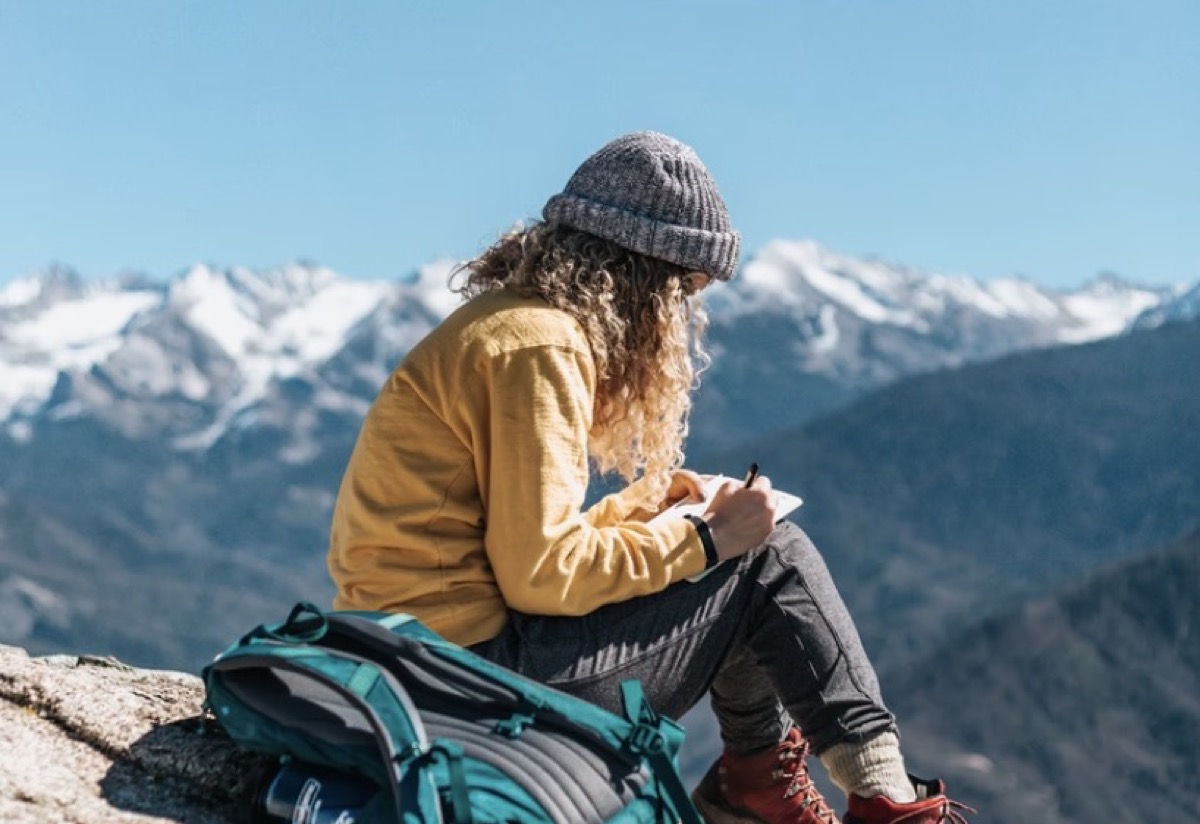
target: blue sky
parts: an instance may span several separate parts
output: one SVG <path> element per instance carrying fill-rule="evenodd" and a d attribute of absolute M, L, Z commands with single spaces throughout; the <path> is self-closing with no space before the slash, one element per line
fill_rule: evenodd
<path fill-rule="evenodd" d="M 93 278 L 133 269 L 164 278 L 197 261 L 264 267 L 307 258 L 354 277 L 395 277 L 436 256 L 471 257 L 515 220 L 534 215 L 584 157 L 614 136 L 637 128 L 666 131 L 694 145 L 716 176 L 750 253 L 774 237 L 811 238 L 838 251 L 983 278 L 1020 274 L 1046 286 L 1073 287 L 1106 270 L 1149 284 L 1200 280 L 1200 3 L 1185 1 L 880 0 L 513 2 L 162 2 L 0 0 L 0 283 L 58 260 Z"/>

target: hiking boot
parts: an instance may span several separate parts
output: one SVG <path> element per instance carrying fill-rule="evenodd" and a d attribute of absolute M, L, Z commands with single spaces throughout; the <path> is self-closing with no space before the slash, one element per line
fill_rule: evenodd
<path fill-rule="evenodd" d="M 906 803 L 897 803 L 883 796 L 864 798 L 851 794 L 849 798 L 845 824 L 968 824 L 960 809 L 974 813 L 974 809 L 946 797 L 944 783 L 939 780 L 928 781 L 909 775 L 917 795 L 917 801 Z"/>
<path fill-rule="evenodd" d="M 808 744 L 794 727 L 778 746 L 765 752 L 752 755 L 738 755 L 726 752 L 709 770 L 692 795 L 692 800 L 707 824 L 839 824 L 837 817 L 812 782 L 807 769 Z"/>

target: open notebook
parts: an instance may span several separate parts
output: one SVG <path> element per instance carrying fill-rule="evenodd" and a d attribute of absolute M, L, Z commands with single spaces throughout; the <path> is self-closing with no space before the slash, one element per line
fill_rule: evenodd
<path fill-rule="evenodd" d="M 740 486 L 745 482 L 727 475 L 717 475 L 711 477 L 704 485 L 705 501 L 696 502 L 686 499 L 664 510 L 655 516 L 653 520 L 682 517 L 688 514 L 703 515 L 707 510 L 713 497 L 723 484 L 731 482 Z M 777 489 L 771 489 L 775 500 L 774 521 L 779 522 L 803 504 L 802 499 L 796 495 Z M 691 581 L 698 581 L 711 571 L 711 568 L 687 579 Z"/>

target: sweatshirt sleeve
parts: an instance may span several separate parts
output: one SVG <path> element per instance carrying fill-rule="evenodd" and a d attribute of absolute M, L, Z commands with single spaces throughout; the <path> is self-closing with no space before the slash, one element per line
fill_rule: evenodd
<path fill-rule="evenodd" d="M 596 527 L 613 525 L 625 521 L 647 521 L 656 514 L 641 503 L 642 491 L 647 484 L 646 478 L 640 478 L 620 491 L 604 496 L 584 512 L 584 517 L 591 525 Z"/>
<path fill-rule="evenodd" d="M 683 519 L 654 522 L 624 521 L 603 525 L 591 521 L 581 512 L 588 481 L 587 442 L 592 413 L 594 378 L 590 355 L 569 347 L 537 345 L 495 355 L 486 372 L 490 451 L 487 469 L 485 547 L 499 587 L 508 607 L 531 614 L 582 615 L 604 605 L 660 591 L 670 584 L 701 572 L 705 566 L 704 550 L 693 525 Z"/>

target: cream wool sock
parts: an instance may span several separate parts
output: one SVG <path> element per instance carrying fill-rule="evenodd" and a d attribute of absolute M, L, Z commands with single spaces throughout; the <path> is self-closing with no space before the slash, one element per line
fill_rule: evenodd
<path fill-rule="evenodd" d="M 916 800 L 915 790 L 908 778 L 896 733 L 885 732 L 863 743 L 844 742 L 834 745 L 819 756 L 834 783 L 845 792 L 867 798 L 883 795 L 897 803 L 908 803 Z"/>

